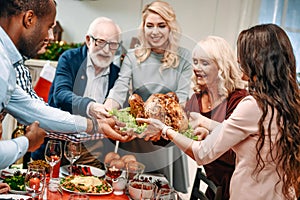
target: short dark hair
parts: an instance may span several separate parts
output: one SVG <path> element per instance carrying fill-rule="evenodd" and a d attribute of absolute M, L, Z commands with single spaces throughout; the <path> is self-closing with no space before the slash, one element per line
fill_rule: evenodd
<path fill-rule="evenodd" d="M 51 2 L 52 1 L 56 4 L 54 0 L 4 0 L 0 0 L 0 17 L 9 17 L 17 15 L 21 13 L 21 12 L 25 12 L 28 10 L 33 10 L 35 14 L 39 17 L 45 16 L 51 12 L 51 10 L 49 9 Z"/>

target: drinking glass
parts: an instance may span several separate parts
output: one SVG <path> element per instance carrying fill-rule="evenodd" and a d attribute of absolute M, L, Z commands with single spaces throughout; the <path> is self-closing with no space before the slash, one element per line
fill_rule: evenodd
<path fill-rule="evenodd" d="M 40 166 L 34 165 L 32 166 L 28 166 L 28 169 L 25 176 L 25 187 L 27 192 L 34 200 L 37 199 L 37 200 L 42 198 L 45 186 L 45 168 Z"/>
<path fill-rule="evenodd" d="M 52 180 L 53 168 L 61 159 L 62 155 L 62 145 L 60 141 L 53 140 L 49 140 L 47 143 L 45 150 L 45 158 L 46 160 L 49 164 L 51 168 L 50 171 L 50 181 Z"/>
<path fill-rule="evenodd" d="M 124 166 L 121 166 L 110 163 L 106 163 L 104 164 L 105 166 L 105 170 L 106 170 L 105 174 L 105 178 L 111 185 L 112 183 L 112 181 L 116 179 L 121 176 L 121 175 L 123 171 Z"/>
<path fill-rule="evenodd" d="M 178 193 L 172 188 L 160 188 L 157 195 L 156 199 L 159 200 L 176 200 L 180 199 Z"/>
<path fill-rule="evenodd" d="M 126 165 L 126 176 L 128 181 L 135 179 L 138 179 L 140 174 L 144 173 L 145 165 L 137 161 L 129 161 Z"/>
<path fill-rule="evenodd" d="M 69 198 L 69 200 L 89 200 L 89 196 L 84 194 L 71 194 Z"/>
<path fill-rule="evenodd" d="M 81 153 L 81 143 L 76 143 L 71 141 L 67 141 L 65 142 L 64 151 L 64 156 L 69 160 L 70 164 L 70 175 L 72 175 L 72 171 L 74 162 L 80 157 Z"/>

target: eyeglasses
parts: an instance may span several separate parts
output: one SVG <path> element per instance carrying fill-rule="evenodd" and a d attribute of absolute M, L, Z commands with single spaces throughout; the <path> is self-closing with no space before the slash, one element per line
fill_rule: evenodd
<path fill-rule="evenodd" d="M 109 42 L 105 40 L 96 38 L 91 35 L 89 36 L 94 40 L 95 44 L 95 46 L 97 46 L 101 48 L 104 48 L 108 43 L 110 50 L 117 50 L 119 48 L 120 44 L 121 43 L 115 42 Z"/>

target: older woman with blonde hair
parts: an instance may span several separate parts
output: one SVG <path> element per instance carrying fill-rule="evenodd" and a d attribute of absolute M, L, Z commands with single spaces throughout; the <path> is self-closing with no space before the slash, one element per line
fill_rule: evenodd
<path fill-rule="evenodd" d="M 223 121 L 229 117 L 239 102 L 247 95 L 247 91 L 245 90 L 246 82 L 242 80 L 242 73 L 239 68 L 235 54 L 232 48 L 226 40 L 220 37 L 214 36 L 208 36 L 208 37 L 199 41 L 193 50 L 192 55 L 194 74 L 192 79 L 194 84 L 194 93 L 186 105 L 186 112 L 196 112 L 206 117 L 219 122 Z M 225 200 L 229 199 L 229 190 L 230 180 L 235 167 L 235 155 L 233 151 L 229 150 L 216 160 L 208 164 L 205 164 L 204 167 L 207 177 L 215 183 L 215 185 L 222 187 L 222 199 Z M 204 139 L 209 131 L 203 131 L 203 128 L 196 127 L 195 131 L 199 139 Z M 211 190 L 207 190 L 206 195 L 211 199 L 213 199 L 213 193 Z"/>
<path fill-rule="evenodd" d="M 145 6 L 142 13 L 142 20 L 139 31 L 139 40 L 140 44 L 134 49 L 129 51 L 125 57 L 121 68 L 120 75 L 113 88 L 108 95 L 105 105 L 108 109 L 115 108 L 120 108 L 127 100 L 127 94 L 130 88 L 130 83 L 132 83 L 132 92 L 141 96 L 145 102 L 151 94 L 158 93 L 162 93 L 175 92 L 178 98 L 180 103 L 184 105 L 189 96 L 190 86 L 192 73 L 191 56 L 189 51 L 179 46 L 180 32 L 175 13 L 173 9 L 168 3 L 161 1 L 155 1 Z M 157 142 L 145 141 L 142 139 L 135 139 L 134 141 L 120 145 L 121 148 L 134 153 L 139 161 L 146 164 L 146 171 L 153 171 L 162 173 L 168 177 L 175 188 L 180 191 L 187 192 L 187 182 L 188 172 L 183 170 L 187 162 L 182 157 L 182 152 L 173 146 L 169 148 L 165 147 L 170 143 L 162 139 Z M 176 173 L 176 176 L 172 175 Z"/>

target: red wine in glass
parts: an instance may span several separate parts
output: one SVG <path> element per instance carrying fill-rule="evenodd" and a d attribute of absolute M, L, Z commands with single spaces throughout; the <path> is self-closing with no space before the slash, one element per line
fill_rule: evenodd
<path fill-rule="evenodd" d="M 122 173 L 122 170 L 117 168 L 114 166 L 110 167 L 108 167 L 107 172 L 107 174 L 105 174 L 111 178 L 111 179 L 115 179 L 119 177 Z"/>

